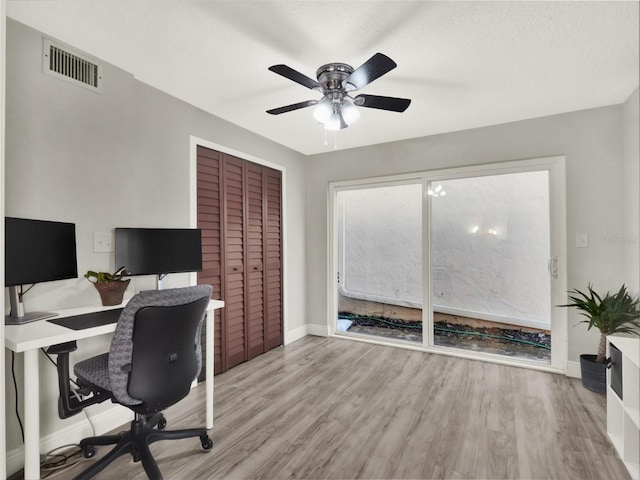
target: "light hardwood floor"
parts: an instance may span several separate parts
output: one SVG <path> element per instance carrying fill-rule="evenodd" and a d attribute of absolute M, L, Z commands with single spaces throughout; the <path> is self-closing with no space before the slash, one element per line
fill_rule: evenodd
<path fill-rule="evenodd" d="M 358 479 L 630 479 L 606 435 L 605 397 L 584 389 L 579 380 L 553 374 L 333 338 L 307 337 L 292 344 L 274 350 L 216 377 L 214 447 L 211 453 L 202 452 L 197 439 L 154 443 L 151 448 L 166 479 Z M 168 429 L 204 424 L 204 389 L 196 388 L 189 397 L 167 411 Z M 140 464 L 133 464 L 129 457 L 122 457 L 96 479 L 146 479 Z M 93 460 L 83 461 L 73 469 L 49 478 L 70 478 Z"/>

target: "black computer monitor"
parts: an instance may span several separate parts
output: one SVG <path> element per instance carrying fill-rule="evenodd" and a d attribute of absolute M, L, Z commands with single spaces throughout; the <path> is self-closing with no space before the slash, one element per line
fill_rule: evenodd
<path fill-rule="evenodd" d="M 33 312 L 25 314 L 22 300 L 23 295 L 22 286 L 25 285 L 66 279 L 77 278 L 77 262 L 75 224 L 71 223 L 9 217 L 5 217 L 5 286 L 10 287 L 10 292 L 11 311 L 10 316 L 5 318 L 5 323 L 9 324 L 24 323 L 54 315 L 47 312 Z"/>
<path fill-rule="evenodd" d="M 143 275 L 154 274 L 158 276 L 158 288 L 160 288 L 162 278 L 169 273 L 192 272 L 202 270 L 202 262 L 201 229 L 168 228 L 115 228 L 115 262 L 117 267 L 124 267 L 130 275 Z"/>

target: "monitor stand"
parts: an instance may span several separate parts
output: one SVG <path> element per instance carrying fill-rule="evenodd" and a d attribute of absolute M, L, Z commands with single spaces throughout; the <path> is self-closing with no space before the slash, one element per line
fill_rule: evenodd
<path fill-rule="evenodd" d="M 163 289 L 162 285 L 162 281 L 164 277 L 166 277 L 167 274 L 157 274 L 156 281 L 156 288 L 157 290 L 161 290 Z"/>
<path fill-rule="evenodd" d="M 59 314 L 52 312 L 30 312 L 25 314 L 22 299 L 17 286 L 9 286 L 10 310 L 10 315 L 5 316 L 5 325 L 20 325 L 35 321 L 54 317 Z"/>

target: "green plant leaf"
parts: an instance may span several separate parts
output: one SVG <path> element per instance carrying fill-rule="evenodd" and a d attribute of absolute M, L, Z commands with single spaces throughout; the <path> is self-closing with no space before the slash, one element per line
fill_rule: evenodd
<path fill-rule="evenodd" d="M 112 274 L 108 272 L 97 272 L 90 270 L 83 276 L 93 283 L 99 283 L 110 282 L 123 281 L 125 276 L 129 275 L 124 266 L 118 269 Z"/>
<path fill-rule="evenodd" d="M 640 300 L 637 296 L 633 296 L 629 293 L 625 284 L 614 294 L 606 293 L 603 297 L 594 291 L 592 285 L 588 284 L 587 288 L 588 293 L 575 289 L 569 292 L 568 296 L 570 303 L 559 306 L 577 308 L 580 314 L 589 319 L 579 322 L 588 324 L 587 329 L 594 327 L 598 328 L 602 334 L 608 335 L 618 333 L 624 333 L 640 335 Z"/>

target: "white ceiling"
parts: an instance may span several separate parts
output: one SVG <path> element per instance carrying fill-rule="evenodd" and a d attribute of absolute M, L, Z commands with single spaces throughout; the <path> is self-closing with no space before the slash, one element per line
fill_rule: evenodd
<path fill-rule="evenodd" d="M 8 0 L 6 15 L 134 74 L 136 78 L 215 115 L 307 155 L 334 149 L 333 132 L 325 146 L 325 130 L 312 118 L 313 107 L 276 116 L 266 115 L 265 110 L 309 99 L 319 99 L 321 95 L 267 70 L 270 65 L 283 63 L 314 79 L 317 67 L 334 61 L 358 67 L 378 51 L 394 59 L 399 67 L 357 92 L 411 98 L 413 102 L 404 114 L 361 108 L 361 120 L 337 134 L 337 148 L 350 148 L 489 125 L 624 102 L 639 84 L 639 2 L 530 2 L 324 1 L 297 1 L 83 0 Z"/>

